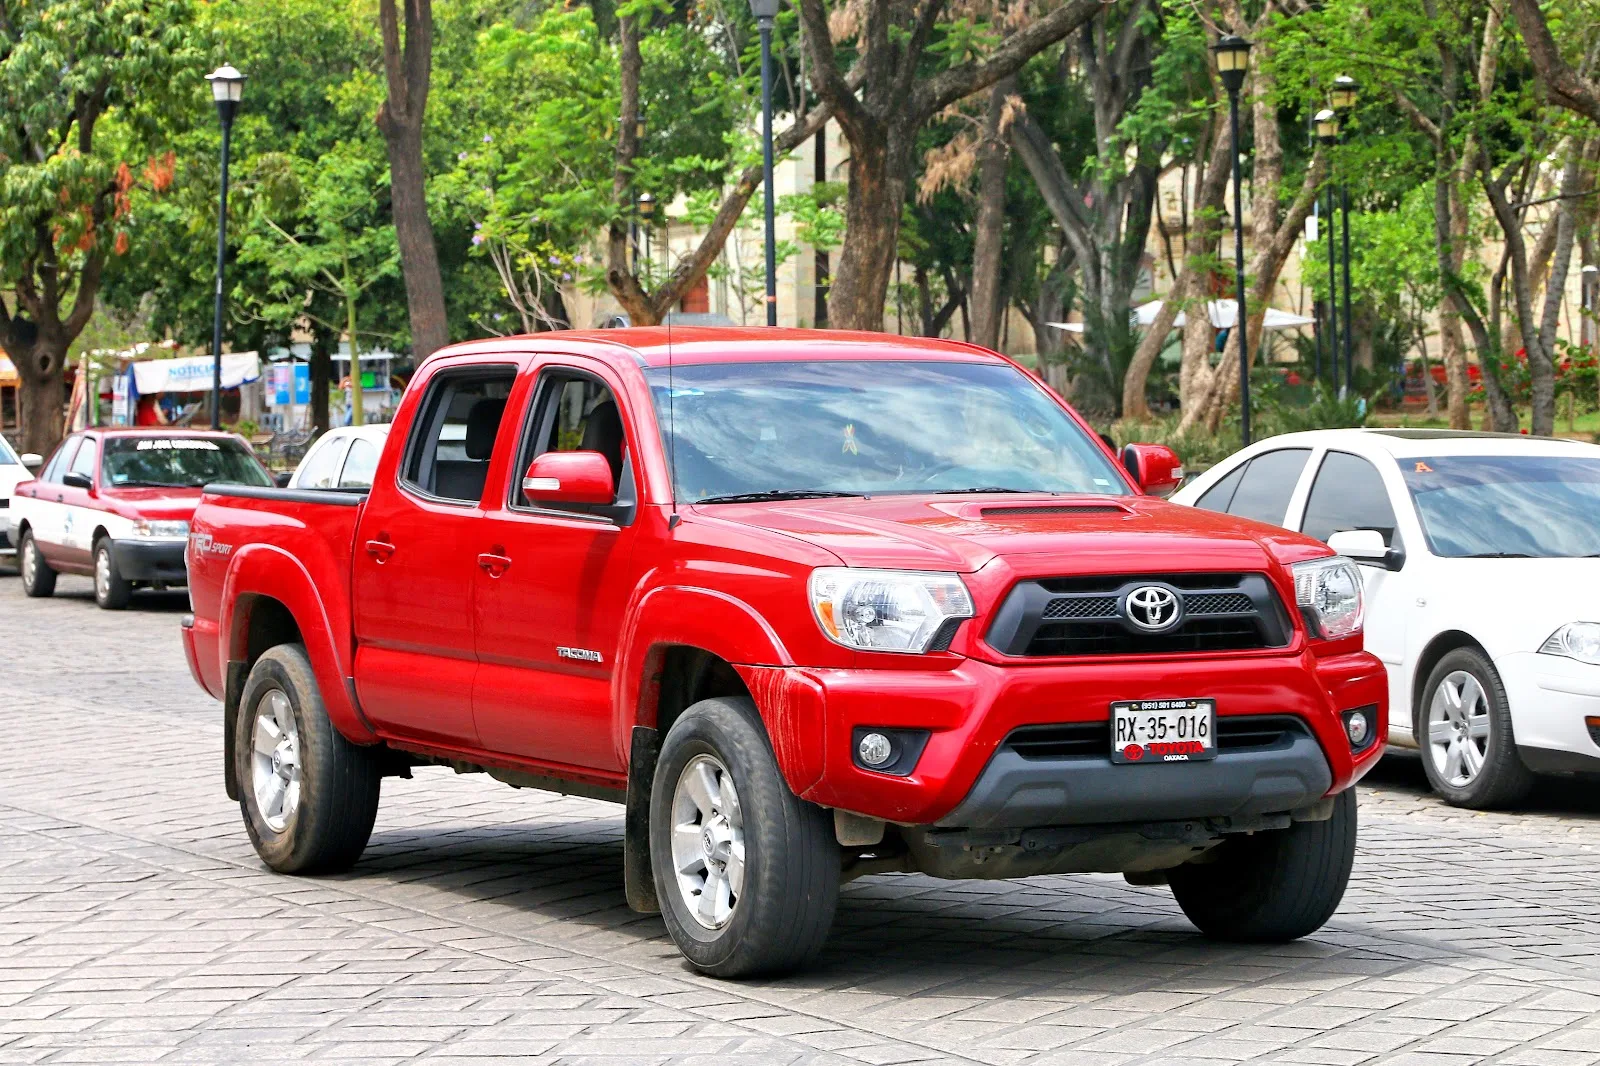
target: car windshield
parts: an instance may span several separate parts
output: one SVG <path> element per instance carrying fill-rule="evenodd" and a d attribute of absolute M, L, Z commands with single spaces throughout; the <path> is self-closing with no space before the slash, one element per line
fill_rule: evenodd
<path fill-rule="evenodd" d="M 0 465 L 20 465 L 20 460 L 4 437 L 0 437 Z"/>
<path fill-rule="evenodd" d="M 871 360 L 688 365 L 647 371 L 663 437 L 669 449 L 678 498 L 685 501 L 999 490 L 1122 495 L 1130 491 L 1103 448 L 1034 382 L 1012 366 L 988 363 Z"/>
<path fill-rule="evenodd" d="M 1449 456 L 1399 459 L 1404 478 L 1416 505 L 1429 546 L 1435 555 L 1447 557 L 1572 557 L 1600 555 L 1600 459 L 1548 456 Z"/>
<path fill-rule="evenodd" d="M 238 442 L 230 438 L 177 437 L 112 437 L 104 440 L 101 475 L 103 484 L 114 487 L 160 486 L 165 487 L 196 487 L 211 483 L 231 483 L 258 486 L 272 486 L 271 477 L 250 452 Z"/>

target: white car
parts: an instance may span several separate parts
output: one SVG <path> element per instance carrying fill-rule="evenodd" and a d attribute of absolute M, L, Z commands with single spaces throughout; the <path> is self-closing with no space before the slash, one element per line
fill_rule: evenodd
<path fill-rule="evenodd" d="M 1217 464 L 1173 495 L 1177 502 L 1268 522 L 1313 535 L 1362 565 L 1366 595 L 1365 646 L 1385 663 L 1390 680 L 1390 744 L 1421 749 L 1429 782 L 1451 804 L 1482 808 L 1512 804 L 1527 792 L 1537 773 L 1600 772 L 1600 446 L 1525 436 L 1431 430 L 1352 429 L 1294 433 L 1261 441 Z"/>
<path fill-rule="evenodd" d="M 34 471 L 42 465 L 42 457 L 32 454 L 18 455 L 4 437 L 0 435 L 0 559 L 13 560 L 16 553 L 16 546 L 10 535 L 10 504 L 17 484 L 34 478 Z"/>
<path fill-rule="evenodd" d="M 302 459 L 285 487 L 292 489 L 370 489 L 377 463 L 390 428 L 389 424 L 370 424 L 362 426 L 347 426 L 331 430 L 320 437 Z"/>

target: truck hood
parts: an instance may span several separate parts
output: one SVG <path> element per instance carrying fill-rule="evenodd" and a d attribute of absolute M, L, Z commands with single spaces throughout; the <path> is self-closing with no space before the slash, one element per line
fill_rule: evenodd
<path fill-rule="evenodd" d="M 191 519 L 202 495 L 202 488 L 173 487 L 146 487 L 102 488 L 99 493 L 106 509 L 131 519 L 187 521 Z"/>
<path fill-rule="evenodd" d="M 1156 571 L 1179 569 L 1264 570 L 1272 558 L 1288 561 L 1327 553 L 1326 548 L 1282 529 L 1142 496 L 1053 496 L 1046 494 L 989 494 L 968 496 L 908 495 L 702 506 L 696 509 L 700 515 L 793 536 L 827 549 L 849 566 L 975 572 L 999 556 L 1060 556 L 1071 560 L 1077 572 Z"/>

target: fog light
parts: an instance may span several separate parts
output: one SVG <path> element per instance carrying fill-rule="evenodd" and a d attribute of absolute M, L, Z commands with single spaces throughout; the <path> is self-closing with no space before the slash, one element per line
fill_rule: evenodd
<path fill-rule="evenodd" d="M 893 743 L 888 736 L 878 732 L 869 732 L 862 736 L 858 743 L 858 755 L 862 763 L 870 767 L 881 767 L 890 762 L 894 753 Z"/>
<path fill-rule="evenodd" d="M 1353 749 L 1359 749 L 1365 746 L 1370 734 L 1371 724 L 1366 711 L 1355 711 L 1346 716 L 1346 728 L 1348 739 Z"/>

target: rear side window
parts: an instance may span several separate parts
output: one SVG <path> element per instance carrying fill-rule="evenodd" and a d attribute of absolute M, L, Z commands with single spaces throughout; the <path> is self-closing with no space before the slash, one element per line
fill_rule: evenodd
<path fill-rule="evenodd" d="M 1302 527 L 1302 532 L 1325 542 L 1336 532 L 1346 530 L 1371 529 L 1382 533 L 1386 546 L 1394 547 L 1397 539 L 1395 516 L 1386 487 L 1378 470 L 1366 459 L 1347 453 L 1329 451 L 1322 461 L 1311 490 Z"/>
<path fill-rule="evenodd" d="M 1310 454 L 1309 449 L 1280 449 L 1261 454 L 1252 459 L 1245 469 L 1229 504 L 1227 512 L 1237 516 L 1283 526 L 1289 502 Z"/>
<path fill-rule="evenodd" d="M 296 481 L 297 487 L 305 489 L 327 489 L 335 487 L 346 446 L 346 440 L 336 438 L 320 442 L 303 463 Z"/>
<path fill-rule="evenodd" d="M 64 474 L 68 471 L 73 456 L 81 438 L 71 437 L 61 444 L 39 476 L 39 481 L 54 483 L 60 483 Z"/>
<path fill-rule="evenodd" d="M 373 442 L 363 439 L 356 439 L 351 445 L 339 479 L 339 488 L 344 489 L 369 489 L 372 485 L 379 457 L 379 450 Z"/>
<path fill-rule="evenodd" d="M 477 503 L 482 497 L 493 447 L 516 374 L 515 366 L 479 367 L 438 373 L 429 386 L 407 446 L 403 479 L 414 488 L 430 496 L 452 502 Z"/>

